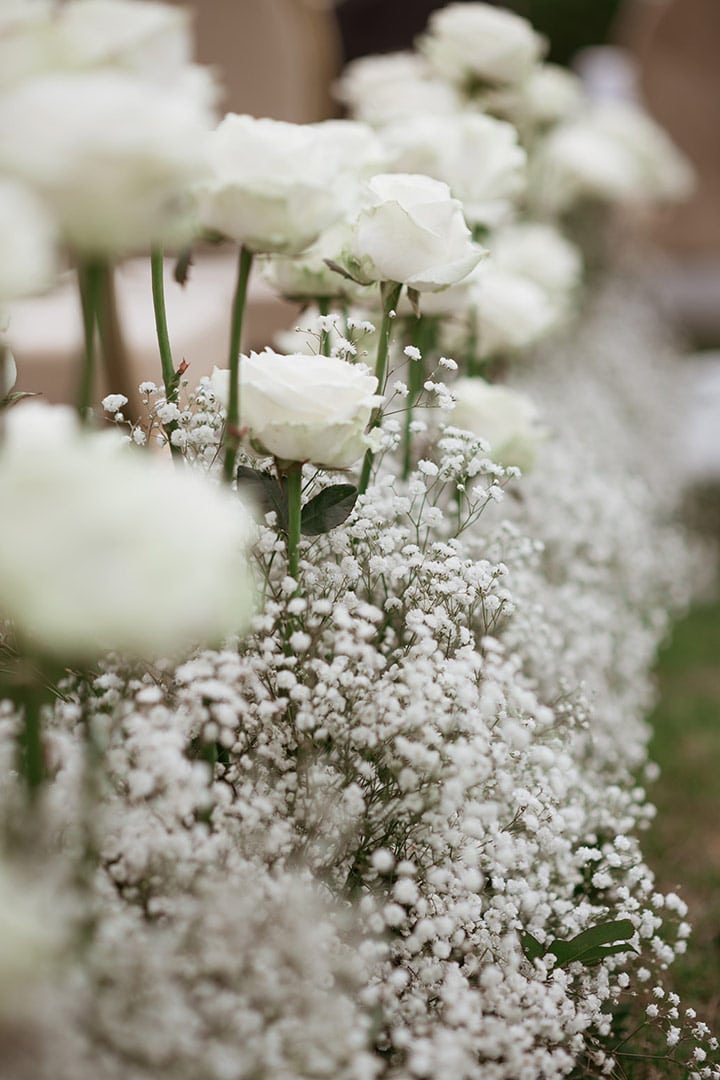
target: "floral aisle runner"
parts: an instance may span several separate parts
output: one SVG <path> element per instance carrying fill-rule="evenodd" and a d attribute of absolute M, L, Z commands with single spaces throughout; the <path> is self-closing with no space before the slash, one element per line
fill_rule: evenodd
<path fill-rule="evenodd" d="M 214 127 L 210 77 L 190 65 L 187 20 L 177 8 L 131 0 L 72 0 L 62 6 L 9 7 L 0 17 L 0 57 L 17 56 L 0 96 L 0 234 L 8 259 L 0 277 L 4 300 L 41 288 L 59 255 L 75 267 L 87 334 L 75 411 L 14 395 L 15 363 L 3 347 L 0 461 L 0 828 L 0 1047 L 7 1080 L 372 1080 L 502 1080 L 627 1075 L 629 1064 L 650 1055 L 679 1076 L 720 1077 L 715 1036 L 663 986 L 663 974 L 691 933 L 681 896 L 657 893 L 640 841 L 653 812 L 645 793 L 651 661 L 672 617 L 690 601 L 704 560 L 674 519 L 682 492 L 671 444 L 681 373 L 672 343 L 634 284 L 610 273 L 580 281 L 599 248 L 578 248 L 613 202 L 678 198 L 689 185 L 688 166 L 639 109 L 595 110 L 571 76 L 542 63 L 542 43 L 526 22 L 478 3 L 444 8 L 413 54 L 363 61 L 345 76 L 339 91 L 361 119 L 300 127 L 233 115 Z M 178 276 L 192 289 L 191 247 L 199 241 L 235 243 L 239 257 L 226 363 L 198 385 L 173 350 L 162 291 L 163 246 L 176 251 Z M 131 250 L 149 254 L 163 384 L 142 383 L 143 416 L 126 416 L 127 397 L 115 392 L 93 409 L 96 368 L 105 356 L 110 264 Z M 247 283 L 257 271 L 309 306 L 299 326 L 261 353 L 240 352 Z M 74 121 L 62 136 L 53 121 L 59 101 Z M 588 147 L 608 168 L 585 171 Z"/>

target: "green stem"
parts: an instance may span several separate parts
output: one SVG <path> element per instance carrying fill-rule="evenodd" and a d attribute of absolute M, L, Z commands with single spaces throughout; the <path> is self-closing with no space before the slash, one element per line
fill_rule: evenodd
<path fill-rule="evenodd" d="M 229 352 L 229 393 L 225 435 L 225 455 L 223 472 L 224 482 L 231 483 L 234 475 L 238 444 L 238 433 L 240 413 L 240 354 L 243 320 L 246 303 L 247 291 L 253 257 L 253 252 L 241 245 L 239 253 L 237 282 L 233 302 Z"/>
<path fill-rule="evenodd" d="M 288 574 L 297 581 L 299 572 L 299 544 L 301 532 L 301 514 L 302 466 L 298 464 L 291 467 L 286 474 L 288 502 Z"/>
<path fill-rule="evenodd" d="M 162 249 L 154 248 L 151 254 L 151 271 L 153 304 L 156 330 L 166 401 L 170 403 L 176 403 L 178 396 L 178 378 L 173 361 L 167 322 L 164 283 L 164 262 Z M 165 426 L 172 456 L 177 460 L 182 460 L 182 449 L 172 443 L 172 434 L 177 428 L 177 423 L 174 421 Z"/>
<path fill-rule="evenodd" d="M 322 330 L 319 345 L 319 353 L 324 356 L 329 355 L 330 339 L 330 333 L 326 330 Z M 318 307 L 320 316 L 327 316 L 329 313 L 330 302 L 328 297 L 322 297 L 318 299 Z"/>
<path fill-rule="evenodd" d="M 392 322 L 391 313 L 396 309 L 403 285 L 385 281 L 381 286 L 381 294 L 383 302 L 383 315 L 376 359 L 375 374 L 378 381 L 378 393 L 383 394 L 387 372 L 387 363 Z M 374 459 L 374 453 L 368 448 L 364 458 L 358 489 L 359 494 L 364 494 L 368 487 Z M 381 408 L 377 407 L 372 413 L 369 426 L 369 430 L 376 428 L 380 422 Z"/>
<path fill-rule="evenodd" d="M 23 726 L 20 734 L 18 762 L 19 771 L 25 780 L 30 798 L 34 800 L 45 778 L 45 767 L 41 735 L 41 723 L 40 714 L 43 697 L 35 688 L 27 688 L 23 698 Z"/>
<path fill-rule="evenodd" d="M 428 355 L 435 347 L 437 334 L 436 320 L 432 317 L 418 316 L 415 322 L 412 344 L 421 352 L 421 359 L 409 361 L 407 406 L 405 416 L 403 447 L 403 479 L 407 479 L 412 468 L 412 439 L 411 426 L 413 418 L 413 411 L 423 390 L 425 379 L 426 363 Z"/>
<path fill-rule="evenodd" d="M 98 323 L 103 273 L 103 262 L 90 260 L 78 266 L 77 273 L 82 309 L 84 338 L 85 345 L 77 397 L 77 410 L 82 423 L 89 423 L 93 399 L 96 362 L 96 328 Z"/>

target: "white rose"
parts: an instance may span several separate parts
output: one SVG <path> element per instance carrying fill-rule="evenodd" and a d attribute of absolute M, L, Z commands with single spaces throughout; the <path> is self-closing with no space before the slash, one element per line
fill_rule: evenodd
<path fill-rule="evenodd" d="M 515 203 L 525 188 L 526 153 L 519 144 L 516 129 L 509 124 L 473 112 L 463 112 L 450 117 L 420 116 L 384 130 L 382 135 L 399 171 L 411 173 L 424 173 L 448 184 L 454 197 L 462 201 L 465 218 L 472 225 L 495 226 L 512 215 Z"/>
<path fill-rule="evenodd" d="M 0 270 L 0 301 L 9 300 L 41 290 L 51 284 L 56 271 L 56 265 L 53 228 L 47 212 L 32 192 L 16 182 L 2 179 L 0 183 Z"/>
<path fill-rule="evenodd" d="M 5 0 L 0 6 L 0 87 L 6 88 L 23 79 L 45 70 L 49 65 L 54 52 L 52 29 L 52 18 L 55 12 L 55 5 L 49 0 Z"/>
<path fill-rule="evenodd" d="M 297 254 L 314 242 L 341 214 L 343 207 L 342 186 L 333 174 L 333 161 L 327 160 L 329 137 L 320 125 L 303 125 L 231 114 L 225 117 L 211 137 L 210 146 L 211 177 L 199 190 L 200 214 L 203 225 L 245 245 L 253 251 Z"/>
<path fill-rule="evenodd" d="M 26 1011 L 37 1007 L 33 993 L 45 983 L 65 944 L 61 925 L 57 915 L 57 899 L 29 889 L 29 882 L 11 872 L 5 863 L 0 861 L 0 1022 L 18 1019 Z"/>
<path fill-rule="evenodd" d="M 3 508 L 3 527 L 0 531 L 0 614 L 13 620 L 20 637 L 32 650 L 73 662 L 88 661 L 109 650 L 140 657 L 175 654 L 199 643 L 217 643 L 227 634 L 246 629 L 252 612 L 254 590 L 250 568 L 251 516 L 238 497 L 212 486 L 201 474 L 176 469 L 123 445 L 114 431 L 93 436 L 79 430 L 65 409 L 30 402 L 10 410 L 5 419 L 5 438 L 0 455 L 0 504 Z"/>
<path fill-rule="evenodd" d="M 638 107 L 629 103 L 605 102 L 592 107 L 583 117 L 556 127 L 540 147 L 534 167 L 533 196 L 542 210 L 561 212 L 580 199 L 608 201 L 671 201 L 685 199 L 692 191 L 694 180 L 690 164 L 662 130 Z"/>
<path fill-rule="evenodd" d="M 412 53 L 397 53 L 359 58 L 348 64 L 335 88 L 335 95 L 356 118 L 378 127 L 417 115 L 451 115 L 462 108 L 462 101 L 458 92 L 452 85 L 433 76 L 428 64 L 422 57 Z"/>
<path fill-rule="evenodd" d="M 309 462 L 330 469 L 346 469 L 352 466 L 372 444 L 365 432 L 372 411 L 382 400 L 376 393 L 378 382 L 366 369 L 337 358 L 301 354 L 283 355 L 268 350 L 240 358 L 240 427 L 247 430 L 250 444 L 257 453 L 273 456 L 283 462 Z M 215 369 L 212 380 L 215 392 L 223 403 L 227 402 L 229 390 L 229 371 Z"/>
<path fill-rule="evenodd" d="M 2 402 L 12 391 L 17 379 L 17 367 L 12 353 L 0 341 L 0 402 Z"/>
<path fill-rule="evenodd" d="M 577 115 L 583 108 L 586 102 L 586 96 L 581 79 L 574 72 L 555 64 L 545 63 L 534 69 L 523 88 L 524 107 L 523 111 L 535 124 L 548 125 L 567 120 Z"/>
<path fill-rule="evenodd" d="M 54 46 L 58 62 L 69 68 L 112 67 L 132 71 L 158 82 L 168 80 L 190 63 L 193 52 L 190 11 L 176 5 L 145 0 L 142 4 L 136 0 L 67 0 L 57 10 L 53 18 Z"/>
<path fill-rule="evenodd" d="M 268 259 L 264 268 L 265 278 L 284 296 L 294 299 L 334 298 L 362 302 L 369 292 L 368 287 L 351 280 L 331 268 L 327 260 L 339 264 L 343 249 L 347 246 L 350 236 L 350 223 L 344 218 L 324 232 L 317 241 L 298 256 L 277 255 Z"/>
<path fill-rule="evenodd" d="M 541 57 L 545 47 L 544 39 L 535 32 L 528 21 L 510 12 L 482 3 L 455 3 L 442 8 L 431 15 L 426 32 L 420 40 L 419 46 L 432 67 L 451 82 L 465 84 L 479 82 L 504 85 L 521 82 L 528 76 Z"/>
<path fill-rule="evenodd" d="M 506 271 L 494 265 L 492 259 L 478 268 L 472 295 L 476 325 L 476 341 L 479 356 L 488 357 L 529 347 L 551 331 L 557 324 L 559 314 L 557 305 L 545 289 L 526 277 Z"/>
<path fill-rule="evenodd" d="M 579 285 L 582 273 L 582 259 L 578 248 L 568 240 L 552 225 L 536 222 L 523 222 L 506 226 L 493 235 L 491 244 L 492 260 L 494 265 L 501 270 L 524 277 L 541 287 L 563 307 L 568 301 L 572 293 Z"/>
<path fill-rule="evenodd" d="M 386 174 L 373 177 L 368 186 L 368 206 L 361 210 L 354 224 L 351 239 L 342 259 L 353 278 L 363 283 L 391 281 L 404 284 L 419 291 L 436 291 L 461 280 L 476 266 L 483 254 L 483 249 L 473 243 L 458 200 L 452 197 L 448 185 L 425 176 L 404 174 Z"/>
<path fill-rule="evenodd" d="M 206 170 L 205 141 L 211 122 L 207 85 L 192 71 L 187 82 L 168 89 L 119 71 L 45 76 L 22 83 L 0 100 L 0 167 L 23 179 L 42 195 L 70 246 L 90 255 L 122 254 L 147 248 L 154 243 L 179 243 L 188 238 L 194 227 L 192 189 Z"/>
<path fill-rule="evenodd" d="M 490 384 L 480 378 L 460 378 L 450 387 L 456 404 L 449 416 L 449 423 L 454 427 L 469 431 L 490 443 L 492 459 L 505 466 L 515 466 L 527 473 L 533 466 L 538 446 L 546 439 L 546 431 L 540 426 L 537 408 L 529 397 L 504 385 Z"/>

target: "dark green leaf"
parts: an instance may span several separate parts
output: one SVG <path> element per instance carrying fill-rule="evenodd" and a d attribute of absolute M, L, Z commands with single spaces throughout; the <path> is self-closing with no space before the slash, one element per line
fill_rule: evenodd
<path fill-rule="evenodd" d="M 407 297 L 414 314 L 417 318 L 421 318 L 420 305 L 420 294 L 418 290 L 408 287 L 407 290 Z"/>
<path fill-rule="evenodd" d="M 351 484 L 339 484 L 325 488 L 305 505 L 302 511 L 301 524 L 301 531 L 303 535 L 315 536 L 323 534 L 340 525 L 348 518 L 355 504 L 358 494 L 357 489 Z"/>
<path fill-rule="evenodd" d="M 34 392 L 26 392 L 18 391 L 9 393 L 6 397 L 0 400 L 0 408 L 8 408 L 20 401 L 26 398 L 41 396 Z"/>
<path fill-rule="evenodd" d="M 567 941 L 555 940 L 548 950 L 556 956 L 558 965 L 563 966 L 575 961 L 591 962 L 621 951 L 630 951 L 630 947 L 626 945 L 615 947 L 616 942 L 628 942 L 636 932 L 630 920 L 624 919 L 599 924 L 584 931 Z M 613 946 L 610 951 L 606 946 Z"/>
<path fill-rule="evenodd" d="M 246 466 L 238 466 L 237 471 L 237 479 L 238 487 L 247 491 L 260 507 L 263 514 L 275 511 L 278 525 L 281 530 L 287 531 L 288 513 L 287 491 L 284 485 L 275 477 L 269 473 L 257 471 Z"/>
<path fill-rule="evenodd" d="M 547 950 L 531 933 L 527 932 L 522 935 L 521 940 L 522 947 L 528 960 L 532 961 L 543 956 Z"/>
<path fill-rule="evenodd" d="M 189 279 L 190 269 L 193 264 L 193 252 L 190 246 L 181 252 L 175 265 L 174 272 L 174 279 L 179 285 L 184 286 Z"/>

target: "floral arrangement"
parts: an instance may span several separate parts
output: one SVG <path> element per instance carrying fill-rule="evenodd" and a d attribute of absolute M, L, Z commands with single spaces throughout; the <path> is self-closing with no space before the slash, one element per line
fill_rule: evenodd
<path fill-rule="evenodd" d="M 15 364 L 6 345 L 0 363 L 0 1047 L 7 1080 L 281 1080 L 285 1078 L 481 1080 L 624 1076 L 630 1062 L 649 1055 L 693 1080 L 720 1076 L 717 1038 L 662 982 L 691 932 L 682 898 L 657 891 L 639 840 L 654 811 L 645 793 L 651 660 L 673 614 L 689 601 L 702 561 L 672 517 L 682 486 L 667 449 L 676 383 L 673 346 L 648 303 L 618 273 L 583 283 L 582 222 L 617 203 L 680 199 L 691 185 L 690 167 L 638 107 L 591 105 L 575 77 L 542 61 L 544 43 L 524 20 L 480 3 L 447 6 L 433 17 L 415 52 L 355 61 L 337 88 L 354 119 L 301 126 L 231 114 L 216 125 L 212 76 L 192 64 L 188 17 L 179 7 L 136 0 L 6 2 L 0 15 L 0 295 L 4 303 L 49 285 L 60 271 L 78 276 L 86 337 L 75 410 L 14 394 Z M 201 242 L 235 243 L 239 260 L 227 355 L 197 385 L 173 356 L 163 294 L 163 251 L 178 255 L 178 274 L 192 291 L 191 249 Z M 115 392 L 93 409 L 110 267 L 125 254 L 149 255 L 163 384 L 142 383 L 143 416 L 126 418 L 127 397 Z M 249 279 L 258 272 L 306 308 L 298 327 L 261 352 L 240 352 Z"/>

